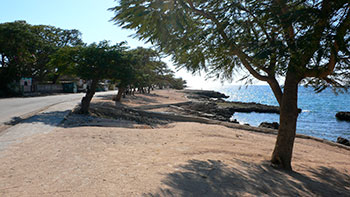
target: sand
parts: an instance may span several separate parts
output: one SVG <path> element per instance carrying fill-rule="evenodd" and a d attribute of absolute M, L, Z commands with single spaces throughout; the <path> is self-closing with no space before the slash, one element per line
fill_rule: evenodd
<path fill-rule="evenodd" d="M 272 134 L 266 134 L 229 128 L 223 126 L 194 123 L 179 123 L 172 123 L 165 128 L 149 129 L 114 127 L 93 127 L 59 128 L 51 133 L 32 136 L 27 138 L 21 143 L 13 145 L 0 156 L 0 196 L 350 196 L 350 154 L 349 150 L 308 139 L 296 139 L 292 165 L 295 172 L 287 172 L 275 169 L 270 166 L 268 161 L 272 152 L 276 136 Z M 180 102 L 187 100 L 181 92 L 170 90 L 156 91 L 157 95 L 145 96 L 138 95 L 132 99 L 128 98 L 123 104 L 133 106 Z"/>

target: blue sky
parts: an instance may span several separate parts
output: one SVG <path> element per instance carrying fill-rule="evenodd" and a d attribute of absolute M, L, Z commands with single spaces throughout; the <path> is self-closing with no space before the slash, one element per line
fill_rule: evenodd
<path fill-rule="evenodd" d="M 66 29 L 76 29 L 82 32 L 82 40 L 86 43 L 98 42 L 104 40 L 109 40 L 113 43 L 118 43 L 126 40 L 132 49 L 138 46 L 147 47 L 151 47 L 151 45 L 130 37 L 135 32 L 123 29 L 109 21 L 113 17 L 114 13 L 106 9 L 113 7 L 118 4 L 113 0 L 1 0 L 0 15 L 0 23 L 8 22 L 12 22 L 16 20 L 24 20 L 33 25 L 50 25 Z M 182 69 L 176 73 L 176 77 L 181 77 L 187 81 L 190 87 L 202 89 L 211 89 L 222 86 L 218 81 L 205 81 L 203 76 L 193 76 Z M 164 61 L 172 68 L 172 62 L 168 58 Z"/>
<path fill-rule="evenodd" d="M 78 29 L 82 34 L 83 40 L 87 43 L 98 42 L 102 40 L 110 40 L 115 43 L 116 42 L 127 41 L 130 47 L 144 46 L 145 44 L 141 41 L 129 37 L 127 36 L 133 34 L 133 31 L 127 30 L 123 30 L 109 21 L 113 16 L 113 12 L 106 10 L 118 4 L 112 0 L 1 0 L 0 22 L 11 22 L 17 20 L 25 20 L 30 24 L 37 25 L 42 24 L 47 25 L 51 25 L 65 29 Z"/>

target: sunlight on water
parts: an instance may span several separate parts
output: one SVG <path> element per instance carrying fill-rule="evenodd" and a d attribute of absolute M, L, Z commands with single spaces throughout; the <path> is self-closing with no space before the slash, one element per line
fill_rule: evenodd
<path fill-rule="evenodd" d="M 298 104 L 302 111 L 298 118 L 297 129 L 297 133 L 300 133 L 334 141 L 340 136 L 350 138 L 350 122 L 339 121 L 335 118 L 335 114 L 339 111 L 350 111 L 350 93 L 335 95 L 332 91 L 328 89 L 318 94 L 315 93 L 312 88 L 299 87 Z M 271 105 L 278 105 L 278 104 L 269 86 L 250 86 L 241 88 L 238 86 L 228 86 L 221 89 L 220 91 L 231 97 L 226 100 L 231 101 L 254 102 Z M 256 127 L 262 122 L 279 122 L 279 114 L 255 113 L 234 113 L 233 118 L 238 120 L 241 123 L 246 123 Z"/>

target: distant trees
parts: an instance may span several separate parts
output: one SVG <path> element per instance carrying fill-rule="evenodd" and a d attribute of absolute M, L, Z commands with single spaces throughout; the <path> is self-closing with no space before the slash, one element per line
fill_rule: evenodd
<path fill-rule="evenodd" d="M 134 66 L 135 70 L 135 79 L 132 85 L 133 87 L 138 88 L 140 92 L 145 93 L 145 92 L 149 93 L 152 87 L 156 86 L 159 81 L 162 80 L 162 77 L 173 71 L 168 69 L 166 64 L 161 60 L 160 54 L 156 51 L 152 49 L 147 49 L 140 47 L 137 48 L 130 51 L 136 61 Z"/>
<path fill-rule="evenodd" d="M 33 67 L 36 60 L 35 53 L 35 49 L 37 45 L 38 41 L 38 37 L 31 31 L 31 26 L 27 24 L 23 21 L 17 21 L 13 23 L 8 23 L 0 24 L 0 94 L 9 93 L 8 85 L 14 80 L 18 80 L 22 76 L 31 76 L 34 69 Z"/>
<path fill-rule="evenodd" d="M 77 77 L 89 82 L 88 88 L 86 94 L 82 99 L 80 113 L 88 113 L 90 103 L 95 93 L 99 82 L 105 78 L 116 84 L 118 91 L 116 102 L 120 102 L 123 92 L 137 89 L 141 92 L 149 92 L 154 87 L 165 87 L 184 88 L 184 80 L 174 78 L 173 73 L 161 59 L 160 53 L 152 49 L 148 49 L 140 47 L 135 49 L 129 49 L 124 42 L 118 44 L 112 45 L 107 41 L 103 41 L 87 45 L 81 41 L 81 33 L 77 30 L 66 30 L 51 26 L 43 25 L 32 25 L 28 24 L 24 21 L 17 21 L 10 23 L 6 23 L 0 24 L 0 94 L 9 94 L 10 90 L 7 86 L 12 82 L 17 81 L 22 77 L 30 77 L 39 82 L 48 81 L 57 82 L 62 75 L 66 76 Z"/>
<path fill-rule="evenodd" d="M 120 102 L 122 95 L 125 91 L 130 92 L 134 92 L 136 88 L 140 93 L 150 93 L 151 89 L 155 87 L 163 88 L 164 87 L 168 87 L 180 89 L 184 88 L 186 82 L 181 79 L 180 80 L 174 77 L 173 73 L 161 59 L 160 53 L 152 49 L 138 47 L 138 48 L 126 51 L 124 53 L 122 57 L 122 62 L 123 66 L 119 66 L 115 71 L 113 75 L 117 85 L 118 89 L 118 93 L 116 97 L 116 102 Z"/>
<path fill-rule="evenodd" d="M 316 91 L 321 91 L 327 87 L 338 88 L 346 88 L 350 83 L 350 5 L 348 0 L 289 0 L 268 0 L 264 1 L 238 0 L 227 1 L 221 0 L 174 0 L 170 1 L 156 0 L 120 0 L 117 5 L 109 10 L 115 11 L 114 21 L 124 28 L 136 30 L 136 35 L 141 39 L 149 41 L 154 44 L 163 52 L 172 56 L 177 65 L 192 71 L 204 69 L 219 77 L 232 79 L 235 71 L 243 69 L 248 73 L 244 78 L 249 84 L 254 78 L 269 84 L 280 106 L 280 125 L 274 151 L 271 160 L 272 164 L 288 170 L 292 169 L 291 163 L 298 113 L 297 101 L 299 83 L 314 86 Z M 284 83 L 280 85 L 278 79 L 283 79 Z"/>
<path fill-rule="evenodd" d="M 54 80 L 55 72 L 57 69 L 49 66 L 50 56 L 54 54 L 59 48 L 66 46 L 75 46 L 82 45 L 81 34 L 78 30 L 65 30 L 51 26 L 37 25 L 35 26 L 28 24 L 24 21 L 17 21 L 9 23 L 4 23 L 0 24 L 0 94 L 9 94 L 11 90 L 7 86 L 14 81 L 18 80 L 22 77 L 30 77 L 37 81 L 50 80 Z"/>

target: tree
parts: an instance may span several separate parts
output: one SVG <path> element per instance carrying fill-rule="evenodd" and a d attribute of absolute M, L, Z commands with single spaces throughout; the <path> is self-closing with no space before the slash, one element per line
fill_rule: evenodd
<path fill-rule="evenodd" d="M 155 44 L 162 51 L 172 56 L 177 65 L 193 71 L 204 69 L 225 78 L 232 78 L 235 71 L 242 69 L 249 72 L 248 83 L 253 77 L 269 84 L 280 106 L 280 125 L 276 142 L 271 161 L 273 165 L 292 171 L 291 161 L 296 130 L 296 125 L 298 113 L 297 105 L 298 87 L 300 83 L 314 86 L 317 92 L 330 85 L 333 88 L 344 87 L 349 84 L 350 5 L 348 0 L 290 0 L 267 0 L 263 1 L 245 0 L 210 0 L 206 1 L 196 0 L 174 0 L 170 1 L 156 0 L 120 0 L 118 5 L 109 10 L 115 11 L 114 21 L 124 28 L 136 30 L 136 36 L 140 38 Z M 284 80 L 283 87 L 277 82 L 279 77 Z"/>
<path fill-rule="evenodd" d="M 150 90 L 157 80 L 163 73 L 166 68 L 166 64 L 165 63 L 161 61 L 160 54 L 156 51 L 152 49 L 140 47 L 137 48 L 130 51 L 133 54 L 136 61 L 134 66 L 136 71 L 135 75 L 136 79 L 135 78 L 134 84 L 142 93 L 146 92 L 145 88 L 147 88 L 147 93 L 150 93 Z"/>
<path fill-rule="evenodd" d="M 119 65 L 111 72 L 111 79 L 116 82 L 118 89 L 118 93 L 117 93 L 115 101 L 116 103 L 121 102 L 121 99 L 123 94 L 127 88 L 129 86 L 135 83 L 136 77 L 136 72 L 135 67 L 137 64 L 137 57 L 130 51 L 123 51 L 121 54 L 120 58 L 121 58 Z M 116 63 L 118 62 L 113 62 Z"/>
<path fill-rule="evenodd" d="M 13 23 L 6 23 L 0 24 L 0 91 L 7 95 L 12 91 L 8 88 L 8 84 L 12 83 L 13 81 L 18 80 L 23 76 L 27 77 L 31 76 L 35 59 L 34 55 L 36 43 L 38 42 L 38 38 L 36 36 L 31 30 L 31 26 L 25 23 L 25 21 L 17 21 Z"/>
<path fill-rule="evenodd" d="M 37 81 L 47 80 L 51 75 L 53 78 L 53 82 L 57 80 L 59 74 L 55 73 L 58 67 L 50 67 L 49 63 L 51 57 L 59 48 L 77 46 L 82 45 L 81 34 L 78 30 L 65 30 L 51 26 L 43 25 L 32 25 L 28 24 L 24 21 L 17 21 L 13 22 L 0 24 L 0 90 L 3 90 L 7 95 L 10 90 L 7 89 L 8 84 L 18 80 L 22 77 L 30 77 Z"/>
<path fill-rule="evenodd" d="M 51 55 L 50 56 L 50 60 L 48 63 L 48 67 L 53 68 L 51 73 L 50 71 L 50 77 L 51 79 L 52 77 L 53 83 L 56 83 L 60 76 L 63 75 L 70 76 L 74 77 L 77 76 L 76 70 L 75 70 L 77 62 L 76 56 L 78 52 L 78 50 L 83 46 L 77 47 L 66 46 L 59 48 L 56 52 Z"/>
<path fill-rule="evenodd" d="M 73 29 L 71 30 L 67 30 L 59 28 L 53 26 L 43 25 L 38 25 L 36 26 L 32 26 L 33 32 L 39 37 L 39 41 L 37 45 L 36 52 L 36 56 L 37 62 L 36 60 L 37 74 L 37 80 L 41 81 L 47 78 L 55 84 L 59 78 L 61 74 L 65 72 L 60 64 L 53 64 L 54 62 L 49 63 L 56 52 L 61 53 L 65 47 L 70 47 L 81 46 L 84 44 L 81 39 L 81 33 L 77 30 Z M 61 49 L 61 51 L 57 51 Z"/>
<path fill-rule="evenodd" d="M 106 79 L 114 77 L 115 72 L 121 64 L 121 56 L 123 49 L 124 51 L 123 43 L 111 46 L 110 47 L 107 41 L 103 41 L 98 44 L 93 43 L 88 46 L 84 47 L 80 47 L 75 58 L 76 65 L 75 70 L 76 74 L 83 79 L 92 81 L 91 82 L 85 96 L 82 98 L 81 105 L 80 113 L 87 114 L 89 109 L 90 103 L 96 91 L 99 80 Z"/>
<path fill-rule="evenodd" d="M 184 89 L 186 86 L 186 81 L 181 78 L 176 78 L 172 77 L 169 81 L 170 81 L 170 87 L 175 89 L 180 90 Z"/>
<path fill-rule="evenodd" d="M 178 88 L 183 87 L 183 81 L 174 78 L 173 73 L 167 66 L 161 59 L 159 52 L 148 48 L 138 47 L 138 48 L 130 50 L 124 52 L 122 56 L 122 60 L 120 66 L 116 67 L 113 74 L 113 79 L 117 82 L 118 92 L 116 98 L 116 102 L 120 102 L 123 94 L 129 88 L 137 88 L 143 93 L 150 93 L 151 89 L 155 86 L 160 86 L 166 84 L 166 85 Z"/>

